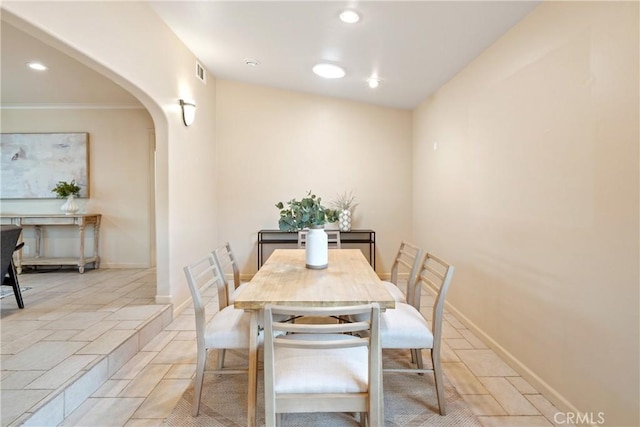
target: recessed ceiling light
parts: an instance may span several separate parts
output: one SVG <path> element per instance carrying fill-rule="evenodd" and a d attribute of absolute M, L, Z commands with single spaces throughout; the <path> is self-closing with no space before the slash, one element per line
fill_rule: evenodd
<path fill-rule="evenodd" d="M 47 70 L 47 67 L 44 65 L 40 63 L 36 62 L 31 62 L 26 64 L 31 69 L 39 71 L 43 71 Z"/>
<path fill-rule="evenodd" d="M 376 88 L 379 86 L 380 82 L 381 81 L 377 78 L 369 78 L 367 81 L 370 88 Z"/>
<path fill-rule="evenodd" d="M 259 65 L 260 65 L 260 61 L 256 60 L 258 59 L 251 58 L 247 58 L 245 59 L 244 60 L 245 64 L 249 66 L 255 67 Z"/>
<path fill-rule="evenodd" d="M 345 76 L 345 71 L 343 68 L 333 64 L 325 63 L 319 63 L 313 67 L 313 72 L 318 75 L 322 77 L 330 79 L 341 78 Z"/>
<path fill-rule="evenodd" d="M 356 23 L 359 21 L 360 17 L 355 11 L 351 10 L 345 10 L 340 14 L 340 18 L 343 22 L 351 24 Z"/>

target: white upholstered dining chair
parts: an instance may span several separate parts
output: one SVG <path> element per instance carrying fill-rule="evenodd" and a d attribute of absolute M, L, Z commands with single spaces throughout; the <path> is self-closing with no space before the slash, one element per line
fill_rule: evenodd
<path fill-rule="evenodd" d="M 407 275 L 407 288 L 411 288 L 414 286 L 421 268 L 423 259 L 423 250 L 408 242 L 402 241 L 393 263 L 391 271 L 391 276 L 389 281 L 383 281 L 383 283 L 396 302 L 407 303 L 407 298 L 403 291 L 398 287 L 399 275 Z"/>
<path fill-rule="evenodd" d="M 444 388 L 440 358 L 440 352 L 442 333 L 442 326 L 445 297 L 449 287 L 454 270 L 449 264 L 432 254 L 426 253 L 417 280 L 413 286 L 408 289 L 407 296 L 408 303 L 396 303 L 396 309 L 387 310 L 381 314 L 380 325 L 381 344 L 383 349 L 411 349 L 412 363 L 411 367 L 401 368 L 385 368 L 383 372 L 404 372 L 433 373 L 440 415 L 446 415 L 446 410 L 444 396 Z M 427 288 L 432 290 L 436 295 L 432 311 L 431 328 L 420 310 L 422 283 Z M 425 369 L 422 359 L 422 349 L 430 350 L 432 367 Z"/>
<path fill-rule="evenodd" d="M 217 369 L 206 371 L 207 373 L 226 374 L 248 374 L 248 367 L 224 368 L 224 350 L 229 349 L 249 349 L 250 313 L 228 305 L 225 281 L 212 254 L 205 257 L 183 268 L 192 297 L 195 314 L 197 349 L 196 375 L 194 387 L 193 416 L 198 416 L 207 357 L 209 350 L 219 350 Z M 211 286 L 215 286 L 218 293 L 219 309 L 207 323 L 205 309 L 200 291 Z"/>
<path fill-rule="evenodd" d="M 213 255 L 217 263 L 226 285 L 227 298 L 228 304 L 233 304 L 237 296 L 247 284 L 246 282 L 241 282 L 239 269 L 236 258 L 232 250 L 230 243 L 226 242 L 225 244 L 213 250 Z"/>
<path fill-rule="evenodd" d="M 360 412 L 360 423 L 363 427 L 367 420 L 370 427 L 382 426 L 384 421 L 381 388 L 381 354 L 379 334 L 379 305 L 375 304 L 344 307 L 314 307 L 310 308 L 266 305 L 265 310 L 264 371 L 265 379 L 265 421 L 267 427 L 279 425 L 281 413 L 320 412 Z M 364 315 L 366 319 L 360 322 L 311 324 L 278 322 L 276 316 L 346 317 L 350 315 Z"/>
<path fill-rule="evenodd" d="M 339 230 L 325 230 L 327 235 L 328 247 L 330 249 L 341 249 L 341 236 Z M 299 230 L 298 233 L 298 248 L 302 249 L 306 247 L 306 242 L 308 231 L 306 230 Z"/>

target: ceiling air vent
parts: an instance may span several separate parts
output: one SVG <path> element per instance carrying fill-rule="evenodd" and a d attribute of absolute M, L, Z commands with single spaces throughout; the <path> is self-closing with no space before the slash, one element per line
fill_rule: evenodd
<path fill-rule="evenodd" d="M 200 63 L 196 61 L 196 77 L 200 80 L 205 84 L 206 84 L 206 72 L 205 70 Z"/>

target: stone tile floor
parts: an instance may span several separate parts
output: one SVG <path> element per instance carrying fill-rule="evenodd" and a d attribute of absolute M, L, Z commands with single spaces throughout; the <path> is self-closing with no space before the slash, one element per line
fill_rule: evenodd
<path fill-rule="evenodd" d="M 0 300 L 1 315 L 0 376 L 2 426 L 25 425 L 105 426 L 159 426 L 171 411 L 186 388 L 190 385 L 194 373 L 196 352 L 193 310 L 189 307 L 172 319 L 171 306 L 154 304 L 155 270 L 100 269 L 86 271 L 83 275 L 73 271 L 22 274 L 19 278 L 21 285 L 33 288 L 24 293 L 25 309 L 19 310 L 12 295 Z M 446 380 L 452 383 L 484 426 L 552 426 L 557 409 L 454 317 L 446 313 L 442 357 Z M 209 314 L 217 308 L 215 291 L 204 291 Z M 433 299 L 425 295 L 423 303 L 426 314 Z"/>

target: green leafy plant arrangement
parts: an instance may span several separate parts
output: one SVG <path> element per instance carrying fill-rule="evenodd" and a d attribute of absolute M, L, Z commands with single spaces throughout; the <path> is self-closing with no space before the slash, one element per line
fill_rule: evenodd
<path fill-rule="evenodd" d="M 80 188 L 75 182 L 75 180 L 70 181 L 72 182 L 59 181 L 56 185 L 51 191 L 56 194 L 58 198 L 66 198 L 71 195 L 78 197 L 80 193 Z"/>
<path fill-rule="evenodd" d="M 309 191 L 306 196 L 300 200 L 293 199 L 286 203 L 278 202 L 275 206 L 280 210 L 279 229 L 283 231 L 296 231 L 315 226 L 322 226 L 327 223 L 331 223 L 338 220 L 338 211 L 333 209 L 325 208 L 321 202 L 321 198 L 313 194 Z"/>

